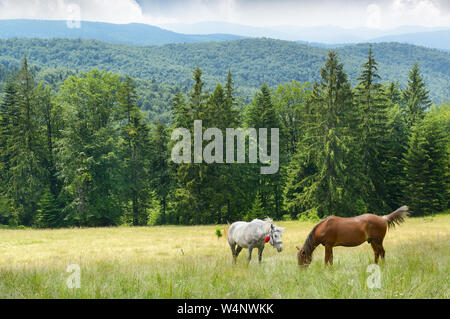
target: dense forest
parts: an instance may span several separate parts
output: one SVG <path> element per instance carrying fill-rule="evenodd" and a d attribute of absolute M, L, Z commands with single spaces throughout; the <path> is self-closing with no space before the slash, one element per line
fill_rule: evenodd
<path fill-rule="evenodd" d="M 164 86 L 164 93 L 170 87 L 179 89 L 185 92 L 193 85 L 191 70 L 200 65 L 204 73 L 205 89 L 212 91 L 217 83 L 225 81 L 228 68 L 232 71 L 237 93 L 248 102 L 264 81 L 271 89 L 280 84 L 295 80 L 302 83 L 320 81 L 320 69 L 327 57 L 328 49 L 309 46 L 293 42 L 262 38 L 264 39 L 244 39 L 232 41 L 182 44 L 171 44 L 160 46 L 137 46 L 113 44 L 93 40 L 71 39 L 18 39 L 0 40 L 0 65 L 9 68 L 19 68 L 23 53 L 27 54 L 29 64 L 43 69 L 58 70 L 62 72 L 86 72 L 94 68 L 105 70 L 124 76 L 130 76 L 134 78 Z M 377 58 L 379 74 L 384 81 L 399 81 L 399 85 L 403 88 L 407 86 L 408 72 L 416 61 L 421 67 L 421 72 L 430 92 L 430 99 L 438 104 L 448 99 L 450 76 L 450 54 L 441 51 L 412 45 L 396 43 L 377 43 L 375 44 L 361 44 L 342 47 L 336 49 L 353 86 L 357 84 L 360 71 L 360 65 L 364 63 L 370 46 Z M 158 100 L 150 102 L 165 108 L 170 106 L 169 101 Z"/>
<path fill-rule="evenodd" d="M 275 219 L 317 219 L 328 215 L 351 216 L 367 212 L 384 214 L 404 204 L 408 204 L 415 215 L 429 215 L 448 209 L 450 193 L 450 104 L 433 102 L 422 72 L 422 64 L 416 63 L 406 72 L 407 81 L 404 87 L 384 77 L 371 49 L 366 47 L 364 60 L 355 57 L 362 52 L 329 51 L 324 60 L 319 54 L 307 64 L 291 69 L 286 76 L 302 78 L 297 72 L 317 74 L 311 82 L 283 81 L 282 73 L 285 67 L 275 53 L 264 57 L 254 41 L 255 49 L 234 55 L 244 69 L 244 60 L 258 54 L 273 62 L 267 69 L 267 77 L 247 78 L 249 86 L 257 84 L 259 88 L 248 102 L 237 94 L 244 73 L 226 71 L 220 75 L 213 64 L 199 62 L 191 74 L 189 89 L 175 89 L 173 79 L 181 73 L 163 63 L 159 66 L 160 77 L 146 77 L 148 59 L 136 60 L 131 76 L 94 69 L 89 70 L 92 47 L 104 48 L 105 44 L 93 41 L 77 42 L 82 47 L 71 51 L 71 41 L 14 40 L 1 48 L 2 59 L 16 59 L 21 46 L 36 43 L 29 56 L 23 57 L 20 66 L 3 63 L 0 73 L 6 79 L 0 104 L 0 224 L 50 227 L 167 224 L 199 224 L 222 223 L 270 216 Z M 277 174 L 260 175 L 260 164 L 173 163 L 170 158 L 172 148 L 171 131 L 180 126 L 193 130 L 193 120 L 202 119 L 204 128 L 280 128 L 280 168 Z M 148 90 L 170 92 L 170 111 L 165 122 L 154 120 L 151 105 L 142 108 L 142 95 Z M 123 67 L 118 61 L 127 48 L 111 47 L 111 51 L 96 51 L 97 59 Z M 360 64 L 353 82 L 347 73 L 345 63 L 353 58 Z M 30 57 L 50 67 L 61 68 L 58 72 L 29 65 Z M 448 73 L 448 56 L 439 69 L 428 63 L 426 68 Z M 209 81 L 221 78 L 209 91 L 205 83 L 209 72 Z M 278 66 L 283 70 L 274 74 L 269 71 Z M 173 58 L 168 45 L 166 59 Z M 441 93 L 448 100 L 448 88 Z M 82 71 L 73 65 L 86 65 Z M 275 45 L 278 41 L 260 40 Z M 204 50 L 206 55 L 220 53 Z M 274 89 L 274 81 L 280 81 Z"/>

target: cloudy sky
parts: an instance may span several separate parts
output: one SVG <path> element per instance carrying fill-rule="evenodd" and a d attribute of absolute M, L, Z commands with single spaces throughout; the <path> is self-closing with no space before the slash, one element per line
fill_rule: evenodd
<path fill-rule="evenodd" d="M 433 27 L 450 27 L 450 0 L 267 0 L 110 0 L 0 0 L 0 19 L 30 18 L 35 19 L 73 19 L 80 15 L 82 20 L 121 23 L 137 22 L 158 25 L 178 23 L 192 23 L 204 21 L 223 21 L 255 26 L 270 26 L 287 25 L 304 26 L 335 25 L 346 28 L 365 27 L 381 29 L 388 29 L 403 25 L 417 25 Z"/>

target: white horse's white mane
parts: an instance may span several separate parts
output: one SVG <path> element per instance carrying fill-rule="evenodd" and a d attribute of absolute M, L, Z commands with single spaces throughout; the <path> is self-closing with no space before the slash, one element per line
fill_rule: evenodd
<path fill-rule="evenodd" d="M 263 228 L 264 233 L 269 233 L 271 229 L 273 224 L 272 225 L 273 220 L 270 218 L 268 217 L 264 219 L 265 224 Z"/>
<path fill-rule="evenodd" d="M 284 230 L 284 228 L 273 224 L 273 220 L 271 218 L 267 217 L 262 221 L 266 222 L 265 226 L 264 227 L 264 231 L 267 233 L 269 233 L 272 227 L 276 231 L 278 231 L 282 233 Z"/>
<path fill-rule="evenodd" d="M 283 232 L 285 229 L 282 227 L 273 224 L 273 219 L 267 217 L 263 220 L 265 223 L 262 229 L 264 233 L 266 233 L 268 234 L 273 227 L 274 232 L 275 231 Z M 258 219 L 253 219 L 252 222 L 257 221 L 262 221 Z"/>

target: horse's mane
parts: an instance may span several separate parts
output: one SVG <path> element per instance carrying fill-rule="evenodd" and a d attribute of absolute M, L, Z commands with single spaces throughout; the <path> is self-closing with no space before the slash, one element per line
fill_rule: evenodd
<path fill-rule="evenodd" d="M 314 245 L 315 241 L 314 237 L 314 233 L 317 227 L 325 221 L 325 219 L 324 219 L 317 224 L 316 224 L 309 234 L 307 238 L 304 243 L 302 248 L 307 256 L 309 256 L 311 255 L 313 250 L 314 250 Z"/>
<path fill-rule="evenodd" d="M 271 229 L 273 220 L 270 218 L 268 217 L 266 218 L 262 221 L 266 222 L 266 224 L 264 230 L 265 233 L 268 233 L 270 230 Z"/>

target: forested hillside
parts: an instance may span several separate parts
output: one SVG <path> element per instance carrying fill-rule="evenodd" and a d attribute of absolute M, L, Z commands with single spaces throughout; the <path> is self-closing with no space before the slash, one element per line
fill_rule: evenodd
<path fill-rule="evenodd" d="M 9 68 L 18 66 L 24 53 L 28 56 L 29 62 L 47 68 L 59 68 L 77 71 L 84 71 L 97 68 L 123 75 L 127 75 L 144 80 L 153 80 L 157 83 L 177 87 L 190 87 L 192 83 L 192 69 L 199 65 L 204 71 L 205 88 L 212 89 L 217 82 L 224 82 L 228 69 L 232 70 L 238 92 L 247 97 L 252 97 L 258 87 L 264 82 L 270 87 L 293 80 L 314 82 L 320 78 L 320 67 L 325 61 L 328 50 L 324 48 L 318 48 L 292 42 L 267 39 L 246 39 L 231 41 L 188 44 L 172 44 L 161 46 L 144 47 L 110 44 L 92 40 L 53 39 L 49 40 L 35 39 L 0 40 L 0 64 Z M 377 44 L 365 44 L 336 48 L 339 57 L 344 63 L 344 69 L 353 85 L 356 83 L 360 67 L 370 46 L 379 64 L 379 73 L 384 81 L 399 81 L 400 86 L 405 87 L 408 71 L 415 62 L 419 63 L 425 81 L 430 91 L 431 98 L 437 103 L 448 99 L 450 76 L 450 54 L 440 51 L 411 45 L 394 43 L 381 43 Z"/>

